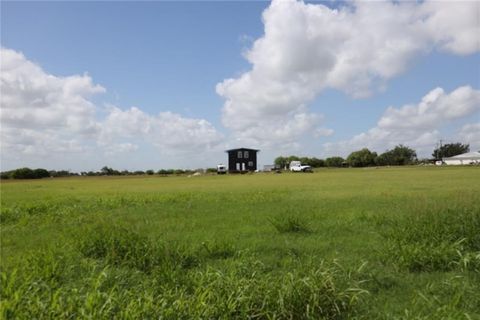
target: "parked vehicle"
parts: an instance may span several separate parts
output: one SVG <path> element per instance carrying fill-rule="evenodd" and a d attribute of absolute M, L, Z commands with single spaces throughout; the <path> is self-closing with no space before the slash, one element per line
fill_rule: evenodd
<path fill-rule="evenodd" d="M 295 172 L 313 172 L 312 169 L 312 167 L 308 165 L 302 165 L 300 161 L 291 161 L 290 166 L 289 164 L 290 171 Z"/>
<path fill-rule="evenodd" d="M 226 165 L 220 164 L 218 165 L 217 166 L 217 174 L 226 174 L 227 170 L 227 169 Z"/>

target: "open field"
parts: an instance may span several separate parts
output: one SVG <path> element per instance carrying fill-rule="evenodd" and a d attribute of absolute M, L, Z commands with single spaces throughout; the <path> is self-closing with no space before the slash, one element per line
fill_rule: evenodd
<path fill-rule="evenodd" d="M 247 318 L 264 319 L 480 319 L 480 167 L 406 167 L 404 168 L 324 169 L 311 174 L 263 174 L 187 177 L 114 177 L 47 179 L 36 181 L 6 181 L 1 184 L 1 312 L 3 319 L 60 318 L 86 318 L 243 319 Z"/>

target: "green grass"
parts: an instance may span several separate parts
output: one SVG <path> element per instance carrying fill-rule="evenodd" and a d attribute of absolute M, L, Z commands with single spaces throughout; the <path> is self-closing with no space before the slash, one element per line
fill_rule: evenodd
<path fill-rule="evenodd" d="M 310 174 L 266 174 L 184 177 L 98 177 L 46 179 L 37 181 L 2 181 L 0 221 L 1 231 L 1 317 L 5 319 L 68 318 L 261 319 L 480 319 L 480 168 L 405 167 L 404 168 L 326 169 Z"/>

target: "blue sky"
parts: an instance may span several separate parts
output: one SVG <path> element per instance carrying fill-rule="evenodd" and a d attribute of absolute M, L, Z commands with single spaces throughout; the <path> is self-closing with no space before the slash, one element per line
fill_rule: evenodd
<path fill-rule="evenodd" d="M 123 2 L 114 3 L 108 2 L 48 2 L 28 3 L 8 2 L 3 4 L 3 22 L 2 46 L 22 51 L 30 60 L 37 62 L 50 73 L 58 75 L 82 74 L 87 71 L 95 82 L 107 87 L 107 93 L 101 99 L 126 106 L 141 106 L 146 111 L 157 112 L 159 107 L 180 112 L 189 112 L 194 116 L 219 118 L 222 101 L 214 91 L 216 83 L 248 67 L 248 63 L 242 58 L 241 51 L 250 44 L 243 36 L 259 37 L 262 33 L 261 12 L 269 4 L 265 2 L 240 3 L 236 2 L 145 2 L 141 3 Z"/>
<path fill-rule="evenodd" d="M 23 166 L 40 166 L 52 169 L 95 170 L 107 165 L 122 169 L 138 169 L 176 167 L 190 168 L 211 167 L 226 160 L 223 149 L 241 146 L 261 149 L 260 164 L 269 164 L 278 155 L 295 154 L 322 157 L 333 155 L 345 156 L 352 151 L 366 146 L 380 153 L 400 142 L 414 147 L 420 156 L 428 156 L 439 139 L 469 143 L 474 148 L 480 148 L 479 88 L 480 84 L 479 17 L 446 17 L 453 4 L 405 4 L 399 9 L 393 3 L 338 4 L 336 14 L 330 2 L 317 2 L 307 5 L 302 2 L 278 1 L 274 3 L 259 2 L 1 2 L 1 23 L 2 67 L 9 71 L 1 81 L 6 98 L 2 100 L 2 170 Z M 428 114 L 419 114 L 421 100 L 435 88 L 444 90 L 434 92 Z M 469 13 L 478 3 L 468 2 L 452 9 Z M 56 78 L 50 86 L 35 80 L 28 68 L 35 68 L 38 79 Z M 65 79 L 76 76 L 75 92 L 70 91 Z M 32 81 L 32 93 L 15 85 Z M 412 109 L 386 114 L 388 106 L 400 111 L 406 105 L 413 105 Z M 392 15 L 399 10 L 409 17 L 402 20 Z M 394 17 L 392 24 L 377 17 Z M 63 113 L 77 115 L 64 120 Z M 420 12 L 423 18 L 411 23 Z M 46 101 L 41 107 L 32 101 Z M 394 123 L 412 123 L 406 127 Z M 80 130 L 92 126 L 88 133 Z M 445 31 L 437 25 L 448 25 Z M 26 67 L 14 69 L 19 63 Z"/>

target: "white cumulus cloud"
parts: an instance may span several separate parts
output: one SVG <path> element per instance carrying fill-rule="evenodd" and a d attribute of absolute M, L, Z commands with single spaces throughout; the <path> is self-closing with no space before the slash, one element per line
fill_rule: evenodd
<path fill-rule="evenodd" d="M 111 143 L 109 144 L 105 144 L 104 149 L 105 149 L 105 153 L 110 156 L 126 153 L 130 153 L 135 151 L 139 149 L 138 145 L 131 143 Z"/>
<path fill-rule="evenodd" d="M 128 139 L 140 139 L 158 147 L 164 153 L 170 154 L 175 153 L 189 153 L 207 150 L 215 147 L 223 140 L 223 136 L 216 130 L 210 122 L 202 119 L 185 118 L 178 114 L 170 112 L 161 112 L 156 115 L 150 115 L 135 107 L 124 110 L 113 106 L 108 107 L 108 115 L 102 124 L 99 142 L 103 145 L 108 145 L 117 140 Z"/>
<path fill-rule="evenodd" d="M 20 159 L 23 164 L 34 158 L 36 164 L 39 156 L 44 159 L 48 167 L 49 159 L 55 159 L 72 153 L 93 155 L 97 151 L 109 156 L 136 151 L 140 147 L 138 142 L 154 145 L 161 153 L 176 154 L 207 150 L 219 144 L 224 137 L 207 121 L 202 119 L 186 118 L 171 112 L 161 112 L 157 115 L 151 115 L 135 107 L 125 110 L 110 106 L 106 108 L 106 115 L 104 119 L 99 118 L 100 109 L 91 99 L 93 95 L 105 92 L 103 87 L 94 83 L 88 74 L 60 77 L 47 73 L 37 64 L 27 59 L 22 53 L 6 48 L 1 48 L 0 78 L 1 82 L 1 128 L 0 132 L 2 160 L 11 159 L 12 167 Z"/>
<path fill-rule="evenodd" d="M 458 137 L 459 141 L 461 141 L 470 145 L 470 149 L 473 151 L 480 151 L 480 122 L 476 122 L 478 123 L 472 123 L 466 124 L 459 130 Z"/>
<path fill-rule="evenodd" d="M 2 153 L 13 154 L 47 155 L 53 152 L 81 152 L 85 149 L 81 142 L 85 138 L 95 135 L 99 129 L 98 125 L 94 118 L 96 107 L 89 99 L 92 95 L 104 92 L 105 88 L 94 84 L 88 75 L 78 75 L 66 77 L 59 77 L 46 73 L 36 64 L 26 59 L 23 54 L 7 48 L 1 48 L 1 71 L 0 75 L 1 95 L 1 110 L 0 114 L 1 126 Z"/>
<path fill-rule="evenodd" d="M 436 142 L 440 139 L 440 129 L 456 119 L 468 119 L 480 112 L 480 91 L 469 86 L 463 86 L 449 93 L 440 88 L 434 89 L 427 93 L 418 104 L 406 105 L 400 108 L 389 107 L 378 121 L 376 126 L 363 133 L 356 135 L 350 140 L 323 144 L 327 154 L 332 155 L 337 154 L 346 155 L 350 152 L 364 147 L 381 152 L 398 144 L 402 144 L 417 148 L 420 153 L 431 151 Z M 463 127 L 459 136 L 464 139 L 464 143 L 477 143 L 480 139 L 478 124 L 471 124 Z"/>
<path fill-rule="evenodd" d="M 321 117 L 308 110 L 307 105 L 326 88 L 334 88 L 356 97 L 364 97 L 385 87 L 386 81 L 400 74 L 406 70 L 414 57 L 436 49 L 462 55 L 478 52 L 480 48 L 479 38 L 480 28 L 478 14 L 480 4 L 476 1 L 454 2 L 437 1 L 413 2 L 381 2 L 355 1 L 337 9 L 332 9 L 322 4 L 307 4 L 301 1 L 289 0 L 274 0 L 263 13 L 264 33 L 244 55 L 253 67 L 236 78 L 226 79 L 217 85 L 217 93 L 226 100 L 222 112 L 223 125 L 232 130 L 235 139 L 263 143 L 285 143 L 294 142 L 304 134 L 328 130 L 319 126 Z"/>

